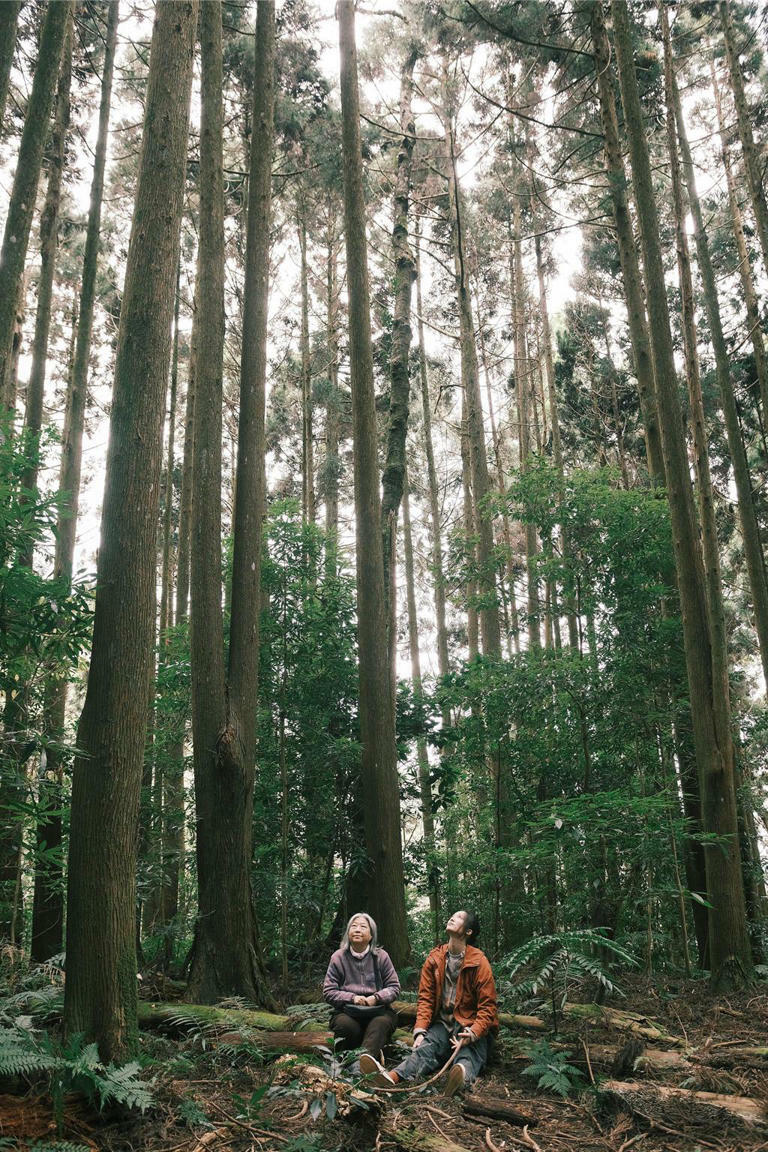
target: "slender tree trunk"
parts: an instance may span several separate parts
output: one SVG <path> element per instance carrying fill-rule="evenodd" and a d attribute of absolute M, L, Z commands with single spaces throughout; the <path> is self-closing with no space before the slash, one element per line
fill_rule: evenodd
<path fill-rule="evenodd" d="M 601 118 L 604 134 L 605 165 L 607 171 L 628 315 L 630 341 L 644 426 L 648 471 L 653 483 L 664 484 L 664 464 L 654 386 L 653 367 L 645 308 L 646 295 L 636 249 L 628 200 L 627 183 L 619 136 L 610 62 L 611 52 L 602 12 L 602 4 L 597 0 L 591 7 L 591 27 L 597 76 Z"/>
<path fill-rule="evenodd" d="M 54 741 L 46 746 L 45 764 L 41 757 L 39 784 L 39 805 L 41 810 L 36 827 L 36 846 L 38 855 L 35 870 L 32 918 L 31 956 L 37 962 L 42 962 L 63 951 L 64 913 L 62 835 L 63 830 L 61 812 L 64 803 L 62 757 L 55 743 L 63 737 L 67 684 L 66 672 L 56 664 L 46 674 L 43 691 L 43 736 Z M 66 442 L 70 421 L 78 300 L 75 296 L 72 310 L 65 413 L 64 436 Z M 48 857 L 44 865 L 39 858 L 44 851 Z M 55 573 L 60 568 L 55 562 Z"/>
<path fill-rule="evenodd" d="M 524 290 L 522 258 L 521 219 L 519 197 L 514 199 L 514 232 L 512 256 L 514 281 L 514 328 L 515 372 L 520 434 L 520 469 L 523 474 L 528 468 L 531 455 L 530 436 L 531 423 L 529 401 L 530 396 L 529 365 L 526 346 L 525 325 Z M 528 610 L 528 627 L 529 649 L 534 651 L 540 649 L 540 608 L 537 569 L 538 542 L 535 523 L 527 521 L 525 525 Z"/>
<path fill-rule="evenodd" d="M 687 137 L 672 59 L 666 7 L 660 8 L 665 40 L 665 50 L 668 61 L 668 86 L 672 104 L 668 113 L 676 120 L 690 207 L 693 218 L 698 264 L 703 286 L 705 306 L 715 358 L 716 373 L 724 417 L 729 451 L 733 468 L 744 551 L 765 683 L 768 687 L 768 583 L 766 576 L 763 549 L 754 501 L 748 463 L 743 442 L 730 371 L 729 356 L 723 332 L 717 289 L 703 217 L 695 181 L 693 161 Z"/>
<path fill-rule="evenodd" d="M 74 8 L 73 0 L 59 0 L 46 6 L 38 56 L 21 139 L 0 256 L 0 401 L 5 408 L 9 408 L 14 332 L 30 232 L 35 206 L 44 148 L 47 137 L 65 39 Z"/>
<path fill-rule="evenodd" d="M 723 164 L 726 174 L 731 215 L 739 262 L 739 271 L 743 289 L 748 332 L 753 352 L 762 408 L 763 424 L 768 420 L 768 364 L 763 338 L 758 299 L 747 247 L 738 195 L 730 155 L 714 61 L 710 60 L 710 66 L 722 153 Z"/>
<path fill-rule="evenodd" d="M 504 495 L 506 488 L 504 481 L 501 448 L 501 441 L 495 418 L 490 376 L 487 359 L 484 335 L 478 307 L 477 327 L 481 358 L 486 384 L 486 395 L 488 406 L 497 482 L 500 495 Z M 516 655 L 520 653 L 519 632 L 519 623 L 515 593 L 515 576 L 512 558 L 512 543 L 511 530 L 508 513 L 505 508 L 502 513 L 502 529 L 506 552 L 505 564 L 510 604 L 510 618 L 508 632 L 508 656 L 512 654 L 509 642 L 509 632 Z"/>
<path fill-rule="evenodd" d="M 404 484 L 406 461 L 406 445 L 410 392 L 409 358 L 412 335 L 411 324 L 411 302 L 412 284 L 415 277 L 415 260 L 408 241 L 408 219 L 415 127 L 412 112 L 413 75 L 417 53 L 411 50 L 401 69 L 400 104 L 400 127 L 394 191 L 392 244 L 395 273 L 393 289 L 394 298 L 392 344 L 390 360 L 390 392 L 386 458 L 382 481 L 381 513 L 382 517 L 382 549 L 387 616 L 388 651 L 393 694 L 396 690 L 396 660 L 397 656 L 395 579 L 397 522 Z"/>
<path fill-rule="evenodd" d="M 418 343 L 419 369 L 424 435 L 424 446 L 427 465 L 432 551 L 433 586 L 434 590 L 437 642 L 438 671 L 441 678 L 447 676 L 449 671 L 449 661 L 443 562 L 439 501 L 432 435 L 432 415 L 422 313 L 420 254 L 418 220 L 415 232 L 416 286 L 418 322 Z M 446 728 L 450 718 L 445 710 L 442 722 Z"/>
<path fill-rule="evenodd" d="M 420 735 L 417 739 L 417 754 L 420 801 L 426 862 L 427 882 L 433 937 L 436 943 L 441 935 L 439 877 L 436 858 L 435 831 L 432 789 L 426 739 Z M 411 676 L 415 702 L 418 708 L 422 703 L 422 688 L 417 611 L 416 607 L 414 562 L 407 469 L 403 491 L 403 522 L 409 645 L 411 664 Z"/>
<path fill-rule="evenodd" d="M 314 523 L 315 517 L 314 461 L 313 442 L 313 410 L 311 378 L 309 319 L 309 304 L 306 220 L 303 207 L 299 214 L 298 228 L 301 260 L 301 371 L 302 393 L 302 515 L 305 522 Z"/>
<path fill-rule="evenodd" d="M 93 643 L 86 698 L 79 726 L 72 800 L 67 915 L 67 974 L 64 1017 L 67 1029 L 97 1039 L 104 1060 L 120 1059 L 136 1041 L 135 871 L 140 784 L 152 670 L 156 544 L 164 403 L 170 353 L 174 279 L 178 259 L 197 2 L 159 2 L 153 31 L 140 168 L 120 320 L 99 557 Z"/>
<path fill-rule="evenodd" d="M 456 170 L 454 131 L 450 112 L 445 99 L 443 122 L 446 144 L 448 187 L 451 218 L 451 233 L 459 314 L 462 387 L 466 396 L 467 433 L 470 445 L 470 467 L 477 542 L 479 617 L 484 656 L 499 657 L 501 653 L 501 639 L 495 574 L 493 527 L 489 512 L 483 505 L 491 489 L 489 478 L 475 336 L 472 315 L 469 270 L 467 265 L 463 215 Z"/>
<path fill-rule="evenodd" d="M 736 121 L 743 154 L 749 192 L 765 269 L 768 273 L 768 206 L 763 185 L 764 167 L 752 134 L 752 116 L 747 102 L 742 73 L 735 41 L 733 24 L 728 0 L 723 0 L 718 4 L 736 113 Z"/>
<path fill-rule="evenodd" d="M 338 6 L 340 55 L 346 249 L 349 296 L 349 327 L 353 417 L 357 579 L 363 798 L 367 852 L 370 866 L 369 903 L 396 966 L 407 962 L 409 951 L 405 906 L 393 700 L 391 696 L 387 650 L 381 639 L 386 635 L 385 592 L 380 530 L 381 523 L 367 260 L 366 229 L 359 122 L 359 102 L 353 0 L 340 0 Z"/>
<path fill-rule="evenodd" d="M 221 598 L 221 402 L 224 326 L 224 225 L 223 220 L 221 3 L 204 3 L 202 29 L 203 65 L 200 243 L 198 263 L 199 331 L 196 372 L 192 573 L 192 634 L 193 713 L 199 909 L 189 995 L 207 1004 L 230 994 L 269 1003 L 252 900 L 252 812 L 255 769 L 262 531 L 266 503 L 264 445 L 271 174 L 274 134 L 275 5 L 267 0 L 257 8 L 253 123 L 248 212 L 234 540 L 229 662 L 225 676 Z"/>
<path fill-rule="evenodd" d="M 61 501 L 57 523 L 54 574 L 69 586 L 72 577 L 78 513 L 88 366 L 92 331 L 103 185 L 119 8 L 119 0 L 111 0 L 108 10 L 99 117 L 79 302 L 72 325 L 76 340 L 70 372 L 58 488 Z M 61 951 L 63 935 L 63 860 L 50 863 L 45 882 L 36 887 L 33 914 L 33 957 L 42 960 Z M 63 739 L 68 683 L 54 670 L 46 680 L 44 691 L 44 733 L 50 741 L 47 751 L 47 771 L 57 782 L 62 780 L 63 766 L 57 744 Z M 61 818 L 50 815 L 39 835 L 44 835 L 48 849 L 61 845 Z"/>
<path fill-rule="evenodd" d="M 336 267 L 336 212 L 329 210 L 327 242 L 326 300 L 326 336 L 328 359 L 329 392 L 326 407 L 326 447 L 324 485 L 326 546 L 327 556 L 335 569 L 336 541 L 338 529 L 339 436 L 340 404 L 338 381 L 338 301 Z"/>
<path fill-rule="evenodd" d="M 463 522 L 465 546 L 465 563 L 468 569 L 465 591 L 467 607 L 467 636 L 468 658 L 471 662 L 479 654 L 479 614 L 477 606 L 478 591 L 476 573 L 478 567 L 476 510 L 472 482 L 472 468 L 471 463 L 472 449 L 468 431 L 467 402 L 466 390 L 462 389 L 461 414 L 460 447 L 462 464 Z"/>
<path fill-rule="evenodd" d="M 24 504 L 37 486 L 39 458 L 38 444 L 42 421 L 44 382 L 56 255 L 58 215 L 64 142 L 69 116 L 69 93 L 71 70 L 71 21 L 69 19 L 65 39 L 65 62 L 60 72 L 55 119 L 51 141 L 49 180 L 41 222 L 41 268 L 35 329 L 32 370 L 27 399 L 26 430 L 32 455 L 21 480 L 21 500 Z M 3 722 L 6 744 L 6 762 L 0 774 L 0 809 L 12 811 L 11 805 L 22 802 L 27 784 L 27 763 L 35 747 L 28 734 L 30 698 L 30 684 L 16 681 L 12 690 L 6 688 Z M 0 936 L 6 935 L 5 909 L 12 909 L 10 936 L 15 938 L 14 921 L 18 922 L 21 897 L 20 871 L 22 859 L 23 819 L 14 815 L 8 820 L 4 819 L 0 828 L 0 903 L 4 911 L 0 915 Z M 34 547 L 30 547 L 19 560 L 28 569 L 33 567 Z"/>
<path fill-rule="evenodd" d="M 67 26 L 57 89 L 56 108 L 50 143 L 48 167 L 49 171 L 46 195 L 40 222 L 40 274 L 38 282 L 37 303 L 31 367 L 26 399 L 25 428 L 31 438 L 36 441 L 41 431 L 53 292 L 58 245 L 58 222 L 66 137 L 70 118 L 70 95 L 72 64 L 72 18 Z M 36 489 L 38 476 L 38 457 L 27 471 L 23 481 L 24 488 L 31 490 Z M 32 566 L 31 554 L 27 559 Z"/>
<path fill-rule="evenodd" d="M 10 77 L 15 51 L 17 32 L 18 15 L 21 8 L 22 0 L 5 0 L 0 6 L 0 138 L 3 138 L 5 110 Z"/>
<path fill-rule="evenodd" d="M 625 0 L 611 0 L 619 75 L 638 210 L 648 294 L 651 341 L 674 546 L 680 595 L 694 737 L 702 800 L 703 831 L 723 837 L 722 843 L 705 848 L 708 897 L 712 905 L 709 920 L 709 948 L 713 985 L 721 988 L 750 975 L 751 958 L 739 861 L 728 681 L 715 683 L 703 568 L 694 512 L 674 362 L 655 199 L 633 59 L 629 15 Z"/>

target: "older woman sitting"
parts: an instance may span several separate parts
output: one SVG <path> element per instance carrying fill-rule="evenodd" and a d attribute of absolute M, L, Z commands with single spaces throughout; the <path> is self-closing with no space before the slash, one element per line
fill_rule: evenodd
<path fill-rule="evenodd" d="M 396 1027 L 397 1017 L 391 1006 L 400 991 L 400 982 L 389 955 L 377 943 L 377 930 L 375 922 L 367 913 L 356 913 L 349 921 L 339 949 L 332 954 L 323 985 L 324 998 L 332 1006 L 331 1027 L 335 1037 L 343 1042 L 342 1047 L 346 1050 L 361 1048 L 381 1059 L 382 1050 Z"/>

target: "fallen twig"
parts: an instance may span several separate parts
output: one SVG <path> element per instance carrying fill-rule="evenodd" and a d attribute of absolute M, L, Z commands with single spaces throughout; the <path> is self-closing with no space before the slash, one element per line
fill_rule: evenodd
<path fill-rule="evenodd" d="M 495 1144 L 491 1136 L 491 1131 L 489 1127 L 485 1129 L 485 1142 L 487 1147 L 489 1148 L 490 1152 L 502 1152 L 498 1145 Z"/>
<path fill-rule="evenodd" d="M 528 1127 L 527 1125 L 523 1128 L 522 1135 L 524 1142 L 534 1149 L 534 1152 L 543 1152 L 537 1143 L 530 1135 L 528 1131 Z"/>

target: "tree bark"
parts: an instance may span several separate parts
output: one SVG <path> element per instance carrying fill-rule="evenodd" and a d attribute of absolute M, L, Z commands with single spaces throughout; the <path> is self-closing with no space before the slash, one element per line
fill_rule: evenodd
<path fill-rule="evenodd" d="M 702 212 L 695 181 L 693 161 L 687 136 L 671 55 L 666 7 L 661 7 L 669 75 L 668 85 L 672 103 L 669 113 L 676 122 L 682 155 L 689 202 L 694 224 L 694 232 L 699 270 L 702 279 L 705 306 L 715 358 L 716 373 L 725 423 L 727 439 L 737 492 L 737 501 L 744 551 L 765 683 L 768 687 L 768 583 L 766 576 L 763 549 L 753 496 L 749 467 L 743 442 L 730 371 L 729 356 L 724 337 L 716 284 Z"/>
<path fill-rule="evenodd" d="M 309 319 L 309 303 L 307 253 L 307 230 L 303 206 L 299 213 L 298 227 L 301 261 L 300 277 L 301 281 L 301 338 L 302 430 L 302 514 L 305 522 L 314 523 L 315 519 L 314 457 L 313 444 L 313 410 L 311 378 Z"/>
<path fill-rule="evenodd" d="M 264 441 L 271 173 L 274 133 L 275 5 L 267 0 L 257 8 L 253 125 L 248 212 L 232 590 L 228 667 L 225 674 L 221 586 L 221 409 L 224 333 L 224 225 L 221 3 L 202 5 L 203 92 L 201 131 L 201 221 L 198 263 L 199 323 L 196 374 L 192 548 L 192 681 L 199 910 L 189 986 L 195 998 L 208 1004 L 230 994 L 268 1003 L 251 891 L 253 790 L 255 771 L 262 529 L 265 510 Z"/>
<path fill-rule="evenodd" d="M 433 573 L 437 641 L 438 670 L 441 678 L 448 675 L 449 665 L 444 576 L 438 489 L 432 438 L 432 416 L 425 346 L 421 291 L 419 230 L 417 225 L 415 247 L 419 366 L 424 434 L 424 447 L 426 456 L 432 544 Z M 447 727 L 450 718 L 444 713 L 443 724 Z"/>
<path fill-rule="evenodd" d="M 61 502 L 57 523 L 53 576 L 64 579 L 67 588 L 71 584 L 78 515 L 84 421 L 86 405 L 88 365 L 92 332 L 104 174 L 120 0 L 109 0 L 98 125 L 79 301 L 72 327 L 76 337 L 70 372 L 58 488 Z M 39 962 L 63 950 L 63 861 L 50 865 L 45 882 L 36 888 L 33 909 L 33 957 Z M 61 755 L 56 746 L 64 734 L 68 682 L 54 671 L 46 680 L 44 691 L 44 732 L 47 739 L 47 771 L 56 780 L 61 781 L 63 770 Z M 38 834 L 44 835 L 48 849 L 60 846 L 62 837 L 61 817 L 51 815 Z"/>
<path fill-rule="evenodd" d="M 406 963 L 409 955 L 400 828 L 399 793 L 394 724 L 394 702 L 391 695 L 387 650 L 381 639 L 386 635 L 386 602 L 381 542 L 381 521 L 367 259 L 366 225 L 359 123 L 359 102 L 353 0 L 340 0 L 337 9 L 339 23 L 346 252 L 349 300 L 350 367 L 352 391 L 358 623 L 363 797 L 366 845 L 369 862 L 369 906 L 396 966 Z"/>
<path fill-rule="evenodd" d="M 514 201 L 514 234 L 512 256 L 514 283 L 514 329 L 515 375 L 520 435 L 520 473 L 527 472 L 531 455 L 530 430 L 531 424 L 529 403 L 530 397 L 530 364 L 527 354 L 525 324 L 524 289 L 522 260 L 521 218 L 519 200 L 517 196 Z M 536 651 L 541 648 L 540 629 L 540 606 L 537 570 L 538 541 L 535 524 L 528 519 L 525 524 L 529 650 Z"/>
<path fill-rule="evenodd" d="M 735 41 L 733 24 L 728 0 L 720 0 L 719 10 L 736 113 L 736 121 L 743 154 L 748 186 L 765 270 L 768 272 L 768 206 L 763 186 L 764 169 L 752 132 L 752 116 L 747 102 L 742 73 Z"/>
<path fill-rule="evenodd" d="M 664 463 L 654 386 L 653 367 L 645 307 L 646 294 L 636 250 L 628 201 L 627 182 L 620 142 L 610 63 L 611 52 L 602 12 L 602 4 L 597 0 L 591 7 L 591 28 L 598 85 L 601 118 L 604 134 L 605 165 L 608 178 L 627 308 L 631 348 L 645 432 L 647 464 L 651 481 L 660 485 L 664 483 Z"/>
<path fill-rule="evenodd" d="M 385 465 L 382 478 L 381 514 L 382 518 L 382 549 L 385 596 L 387 600 L 387 631 L 392 691 L 396 693 L 396 599 L 394 592 L 396 553 L 397 521 L 405 482 L 406 446 L 410 392 L 409 358 L 412 335 L 411 322 L 411 304 L 412 284 L 415 277 L 415 260 L 408 241 L 408 220 L 415 127 L 412 111 L 413 75 L 416 58 L 416 51 L 411 48 L 401 69 L 399 144 L 397 156 L 394 193 L 392 246 L 395 271 L 393 290 L 394 297 L 392 343 L 390 361 L 390 392 Z"/>
<path fill-rule="evenodd" d="M 714 60 L 710 60 L 710 66 L 717 116 L 723 166 L 726 173 L 730 209 L 737 250 L 740 276 L 743 288 L 748 332 L 753 352 L 762 408 L 763 423 L 768 422 L 768 364 L 763 338 L 758 299 L 745 236 L 742 217 L 723 116 L 722 105 Z"/>
<path fill-rule="evenodd" d="M 21 8 L 22 0 L 5 0 L 0 6 L 0 139 L 3 135 L 5 110 L 10 77 L 16 47 L 18 16 Z"/>
<path fill-rule="evenodd" d="M 426 862 L 427 884 L 434 941 L 438 942 L 441 932 L 439 878 L 435 855 L 435 831 L 432 790 L 429 761 L 426 740 L 422 735 L 416 740 L 420 801 Z M 423 703 L 417 611 L 416 607 L 414 561 L 407 469 L 406 467 L 403 492 L 403 522 L 409 645 L 414 703 L 420 708 Z"/>
<path fill-rule="evenodd" d="M 692 720 L 703 810 L 703 831 L 722 837 L 720 844 L 705 847 L 708 897 L 712 905 L 709 920 L 710 963 L 713 983 L 717 988 L 738 982 L 751 974 L 751 960 L 739 859 L 728 681 L 715 681 L 703 569 L 690 483 L 674 362 L 656 206 L 633 59 L 627 0 L 611 0 L 619 75 L 638 210 L 648 293 L 651 344 L 655 370 L 656 392 L 681 605 Z"/>
<path fill-rule="evenodd" d="M 74 8 L 73 0 L 60 0 L 46 6 L 38 56 L 21 140 L 0 255 L 0 401 L 5 409 L 9 407 L 13 353 L 14 332 L 30 232 L 35 209 L 39 178 L 66 35 Z"/>
<path fill-rule="evenodd" d="M 154 630 L 154 591 L 163 415 L 169 361 L 175 273 L 178 262 L 197 0 L 158 3 L 153 33 L 139 176 L 120 320 L 99 557 L 93 643 L 86 698 L 79 726 L 71 814 L 65 1012 L 66 1029 L 97 1040 L 103 1060 L 118 1060 L 133 1047 L 136 1037 L 135 874 L 138 813 L 145 731 L 150 696 Z"/>

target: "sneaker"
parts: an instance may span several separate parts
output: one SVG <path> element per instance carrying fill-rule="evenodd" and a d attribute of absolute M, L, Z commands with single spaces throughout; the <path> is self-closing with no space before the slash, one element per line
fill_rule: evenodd
<path fill-rule="evenodd" d="M 360 1069 L 362 1074 L 374 1076 L 372 1082 L 376 1087 L 384 1089 L 393 1088 L 396 1083 L 394 1077 L 387 1072 L 383 1064 L 376 1058 L 368 1053 L 362 1053 L 360 1057 Z"/>
<path fill-rule="evenodd" d="M 456 1063 L 451 1070 L 445 1085 L 443 1095 L 450 1097 L 464 1090 L 466 1083 L 466 1074 L 464 1066 Z"/>

